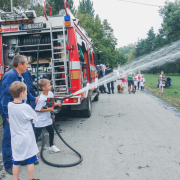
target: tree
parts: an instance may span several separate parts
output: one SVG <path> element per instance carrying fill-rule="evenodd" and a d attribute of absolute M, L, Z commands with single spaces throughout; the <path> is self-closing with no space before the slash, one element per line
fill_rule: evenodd
<path fill-rule="evenodd" d="M 94 16 L 93 2 L 90 1 L 92 0 L 81 0 L 83 1 L 79 1 L 79 7 L 78 7 L 80 15 L 81 14 L 91 14 L 89 15 Z"/>
<path fill-rule="evenodd" d="M 163 29 L 166 33 L 167 39 L 169 42 L 172 42 L 177 40 L 180 39 L 180 1 L 178 0 L 174 1 L 176 2 L 166 2 L 164 7 L 160 9 L 160 14 L 163 18 Z"/>
<path fill-rule="evenodd" d="M 52 10 L 52 15 L 56 15 L 60 13 L 58 12 L 62 9 L 64 9 L 64 0 L 47 0 L 48 4 L 51 6 Z M 76 10 L 75 9 L 73 0 L 67 0 L 68 3 L 71 9 L 71 11 L 74 15 L 76 12 Z"/>
<path fill-rule="evenodd" d="M 28 8 L 28 5 L 30 5 L 30 0 L 13 0 L 13 6 L 16 7 L 20 7 L 26 9 Z M 0 9 L 6 12 L 10 12 L 11 10 L 11 1 L 9 0 L 0 0 Z"/>

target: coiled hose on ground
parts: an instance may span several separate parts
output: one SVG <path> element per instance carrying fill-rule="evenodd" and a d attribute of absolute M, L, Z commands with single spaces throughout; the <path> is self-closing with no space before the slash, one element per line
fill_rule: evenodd
<path fill-rule="evenodd" d="M 42 130 L 42 145 L 40 154 L 41 156 L 42 161 L 47 164 L 54 167 L 70 167 L 75 166 L 81 163 L 83 159 L 80 153 L 79 153 L 69 145 L 67 143 L 62 137 L 58 131 L 56 126 L 54 121 L 53 124 L 55 130 L 59 137 L 64 143 L 66 146 L 67 146 L 74 152 L 79 156 L 79 161 L 69 164 L 58 164 L 52 163 L 48 161 L 44 158 L 43 154 L 45 143 L 44 137 L 44 133 Z"/>

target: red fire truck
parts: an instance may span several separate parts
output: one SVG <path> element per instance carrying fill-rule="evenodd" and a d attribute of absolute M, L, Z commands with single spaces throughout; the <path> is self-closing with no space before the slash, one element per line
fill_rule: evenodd
<path fill-rule="evenodd" d="M 0 80 L 5 71 L 13 67 L 11 66 L 14 55 L 21 54 L 27 56 L 30 64 L 29 70 L 32 76 L 35 87 L 38 79 L 41 78 L 47 78 L 51 80 L 54 94 L 54 96 L 59 98 L 63 97 L 67 97 L 63 103 L 63 108 L 67 108 L 76 111 L 80 111 L 82 116 L 86 117 L 90 117 L 92 108 L 91 101 L 93 100 L 98 101 L 99 92 L 96 86 L 88 91 L 86 91 L 78 94 L 70 98 L 68 96 L 96 81 L 96 68 L 94 54 L 94 48 L 92 39 L 88 37 L 88 35 L 84 29 L 80 25 L 80 21 L 73 16 L 70 10 L 69 4 L 65 1 L 64 4 L 65 9 L 61 10 L 58 15 L 52 17 L 52 13 L 50 5 L 45 2 L 44 9 L 44 16 L 36 17 L 36 13 L 32 10 L 26 11 L 23 13 L 14 7 L 12 12 L 6 12 L 0 11 L 1 20 L 0 21 Z M 46 7 L 49 7 L 50 12 L 50 16 L 47 16 L 46 11 Z M 39 56 L 37 63 L 37 52 Z M 38 78 L 36 75 L 38 69 Z"/>

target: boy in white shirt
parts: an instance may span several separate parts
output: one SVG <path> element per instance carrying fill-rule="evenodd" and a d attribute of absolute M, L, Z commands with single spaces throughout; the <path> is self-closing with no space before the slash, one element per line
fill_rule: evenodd
<path fill-rule="evenodd" d="M 145 79 L 143 74 L 142 77 L 140 81 L 141 91 L 145 90 L 144 89 Z"/>
<path fill-rule="evenodd" d="M 20 164 L 27 163 L 27 169 L 29 177 L 30 180 L 34 180 L 34 162 L 38 160 L 38 155 L 37 157 L 38 149 L 33 129 L 31 122 L 37 122 L 37 116 L 35 112 L 28 104 L 22 103 L 22 101 L 26 99 L 27 93 L 27 87 L 25 83 L 18 81 L 16 81 L 11 84 L 9 89 L 11 94 L 14 99 L 14 101 L 8 103 L 8 109 L 9 121 L 11 137 L 11 141 L 13 162 L 13 174 L 14 180 L 18 180 L 19 178 L 19 174 Z"/>
<path fill-rule="evenodd" d="M 54 112 L 54 107 L 46 107 L 46 102 L 48 98 L 54 98 L 54 96 L 52 92 L 51 91 L 51 85 L 49 80 L 47 79 L 40 79 L 39 82 L 39 86 L 43 91 L 38 100 L 37 104 L 35 108 L 36 114 L 37 112 L 38 122 L 35 122 L 34 126 L 35 128 L 35 132 L 36 140 L 37 142 L 38 138 L 41 134 L 43 128 L 45 127 L 47 130 L 49 134 L 49 146 L 50 144 L 49 150 L 54 152 L 58 152 L 60 151 L 54 144 L 54 129 L 52 123 L 53 123 L 51 117 L 51 112 Z M 54 103 L 54 106 L 61 106 L 63 105 L 59 102 L 60 103 Z"/>

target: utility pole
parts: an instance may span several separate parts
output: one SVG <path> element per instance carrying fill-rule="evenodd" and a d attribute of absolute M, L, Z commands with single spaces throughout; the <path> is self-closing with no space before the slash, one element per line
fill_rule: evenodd
<path fill-rule="evenodd" d="M 11 12 L 13 12 L 13 0 L 11 0 Z"/>

